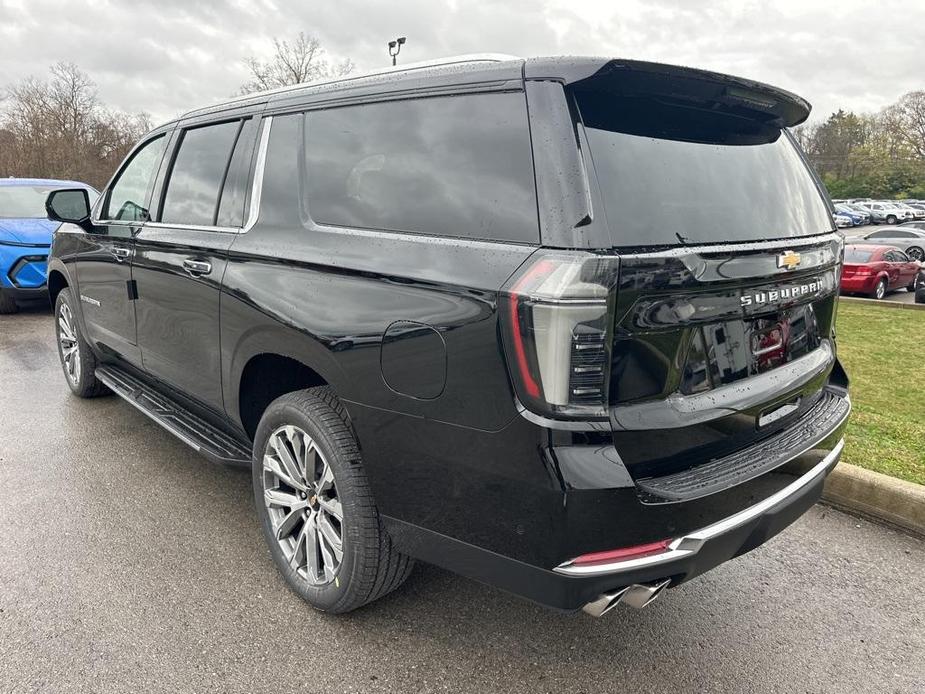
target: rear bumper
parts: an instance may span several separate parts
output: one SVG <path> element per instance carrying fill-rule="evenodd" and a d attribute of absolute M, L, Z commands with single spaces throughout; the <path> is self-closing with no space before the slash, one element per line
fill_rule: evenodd
<path fill-rule="evenodd" d="M 495 586 L 550 607 L 570 611 L 580 609 L 603 594 L 629 585 L 670 579 L 672 586 L 686 581 L 757 547 L 798 519 L 820 498 L 825 478 L 838 462 L 845 442 L 841 439 L 817 462 L 776 493 L 740 511 L 697 530 L 686 532 L 672 540 L 667 553 L 590 567 L 575 567 L 566 562 L 549 571 L 392 518 L 385 518 L 387 529 L 400 548 L 411 555 Z"/>
<path fill-rule="evenodd" d="M 683 576 L 687 580 L 758 546 L 796 520 L 819 498 L 824 480 L 839 460 L 844 446 L 844 439 L 840 439 L 834 448 L 819 462 L 784 488 L 760 502 L 708 526 L 673 539 L 665 552 L 628 560 L 581 566 L 567 561 L 553 570 L 560 574 L 573 577 L 605 576 L 617 586 L 660 578 Z"/>
<path fill-rule="evenodd" d="M 873 291 L 877 277 L 875 276 L 866 276 L 857 278 L 851 277 L 845 277 L 843 274 L 840 286 L 842 292 L 859 293 L 868 293 Z"/>

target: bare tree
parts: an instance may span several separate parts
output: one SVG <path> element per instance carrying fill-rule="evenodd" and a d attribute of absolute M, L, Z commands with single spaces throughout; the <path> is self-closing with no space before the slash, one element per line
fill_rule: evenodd
<path fill-rule="evenodd" d="M 0 117 L 0 176 L 60 178 L 80 180 L 101 187 L 137 139 L 150 128 L 150 120 L 146 114 L 131 115 L 109 112 L 99 102 L 95 83 L 72 63 L 58 63 L 50 68 L 50 79 L 45 81 L 30 77 L 8 88 Z"/>
<path fill-rule="evenodd" d="M 884 122 L 904 147 L 916 157 L 920 159 L 925 159 L 925 91 L 920 90 L 907 93 L 897 102 L 883 111 L 882 116 Z"/>
<path fill-rule="evenodd" d="M 355 67 L 350 58 L 333 65 L 327 58 L 325 52 L 317 38 L 301 32 L 291 44 L 288 40 L 273 39 L 275 53 L 269 61 L 262 61 L 252 56 L 245 59 L 245 63 L 251 74 L 251 79 L 241 86 L 240 93 L 245 94 L 328 78 L 335 78 L 350 73 Z"/>

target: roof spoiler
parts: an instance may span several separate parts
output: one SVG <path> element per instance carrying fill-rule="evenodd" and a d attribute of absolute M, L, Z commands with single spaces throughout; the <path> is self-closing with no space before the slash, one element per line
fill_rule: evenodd
<path fill-rule="evenodd" d="M 698 69 L 649 62 L 613 59 L 575 58 L 526 60 L 524 73 L 525 79 L 557 79 L 577 90 L 587 89 L 615 91 L 627 96 L 663 98 L 674 102 L 687 103 L 694 107 L 729 111 L 782 128 L 798 125 L 806 120 L 811 110 L 810 103 L 793 93 L 756 81 Z"/>

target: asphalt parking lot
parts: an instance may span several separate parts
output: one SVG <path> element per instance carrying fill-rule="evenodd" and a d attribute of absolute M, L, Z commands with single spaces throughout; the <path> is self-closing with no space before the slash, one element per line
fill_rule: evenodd
<path fill-rule="evenodd" d="M 645 611 L 618 609 L 601 619 L 555 613 L 432 567 L 419 567 L 404 588 L 370 607 L 339 619 L 318 614 L 288 591 L 272 565 L 255 520 L 248 474 L 211 465 L 115 397 L 84 402 L 70 395 L 58 365 L 50 313 L 37 311 L 0 318 L 0 673 L 0 692 L 302 691 L 315 692 L 921 692 L 925 687 L 925 542 L 819 505 L 786 532 L 752 553 L 666 594 Z"/>

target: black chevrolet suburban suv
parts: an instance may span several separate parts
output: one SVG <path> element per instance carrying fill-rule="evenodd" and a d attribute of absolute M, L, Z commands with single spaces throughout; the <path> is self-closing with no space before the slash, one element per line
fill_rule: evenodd
<path fill-rule="evenodd" d="M 641 608 L 663 591 L 762 544 L 810 508 L 840 455 L 850 406 L 845 373 L 837 360 L 834 327 L 843 242 L 833 228 L 827 195 L 786 129 L 807 119 L 809 104 L 789 92 L 744 79 L 688 68 L 613 59 L 474 56 L 278 90 L 191 112 L 149 133 L 130 154 L 91 210 L 83 191 L 56 191 L 47 198 L 48 216 L 64 223 L 54 238 L 48 273 L 61 361 L 70 390 L 83 398 L 114 392 L 214 462 L 252 466 L 257 511 L 274 561 L 292 589 L 318 609 L 340 614 L 399 587 L 419 558 L 556 608 L 602 614 L 620 602 Z"/>

